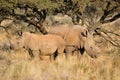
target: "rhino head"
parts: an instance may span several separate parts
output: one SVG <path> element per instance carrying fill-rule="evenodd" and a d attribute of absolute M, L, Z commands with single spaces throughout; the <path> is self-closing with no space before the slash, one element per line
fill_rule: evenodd
<path fill-rule="evenodd" d="M 25 43 L 25 38 L 24 34 L 20 34 L 22 35 L 18 35 L 20 36 L 15 39 L 11 39 L 10 41 L 11 47 L 10 45 L 11 49 L 16 50 L 20 50 L 18 49 L 24 48 L 25 44 L 24 41 Z"/>
<path fill-rule="evenodd" d="M 94 37 L 93 39 L 93 34 L 87 31 L 83 32 L 85 33 L 81 32 L 82 39 L 81 37 L 83 45 L 82 48 L 84 48 L 84 49 L 88 55 L 92 57 L 93 58 L 97 58 L 100 52 L 100 50 L 95 44 Z"/>

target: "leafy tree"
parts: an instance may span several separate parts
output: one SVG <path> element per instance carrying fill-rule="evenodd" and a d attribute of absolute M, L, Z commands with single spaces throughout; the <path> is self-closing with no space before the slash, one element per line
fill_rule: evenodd
<path fill-rule="evenodd" d="M 17 20 L 23 21 L 27 23 L 29 23 L 29 25 L 33 25 L 38 29 L 44 34 L 48 33 L 47 32 L 44 27 L 43 25 L 44 19 L 45 21 L 46 16 L 50 15 L 54 15 L 58 13 L 60 13 L 68 15 L 71 17 L 74 24 L 79 24 L 80 20 L 81 21 L 81 25 L 86 25 L 89 29 L 90 30 L 95 31 L 98 35 L 99 33 L 99 31 L 104 31 L 102 30 L 101 30 L 99 26 L 102 24 L 107 23 L 113 22 L 114 21 L 120 18 L 120 0 L 24 0 L 0 0 L 0 22 L 3 20 L 7 18 L 11 18 L 12 16 L 12 19 Z"/>

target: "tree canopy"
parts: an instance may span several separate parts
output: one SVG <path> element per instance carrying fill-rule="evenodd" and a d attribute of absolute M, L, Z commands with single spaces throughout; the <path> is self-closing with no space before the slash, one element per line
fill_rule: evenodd
<path fill-rule="evenodd" d="M 41 33 L 46 34 L 47 32 L 43 24 L 47 16 L 54 15 L 55 15 L 58 13 L 62 13 L 63 15 L 67 15 L 71 17 L 74 24 L 86 25 L 87 26 L 89 30 L 95 31 L 97 35 L 101 34 L 98 32 L 100 31 L 104 32 L 107 36 L 108 37 L 110 38 L 108 34 L 106 32 L 110 33 L 108 32 L 110 31 L 105 31 L 101 29 L 100 25 L 105 23 L 109 23 L 114 21 L 120 18 L 120 0 L 24 0 L 0 0 L 0 23 L 5 19 L 11 19 L 14 21 L 18 20 L 21 21 L 22 21 L 30 25 L 32 25 L 40 31 Z M 114 41 L 110 39 L 109 42 L 110 42 L 116 46 L 118 43 L 117 41 L 117 43 Z M 114 33 L 112 34 L 117 34 L 115 33 Z"/>
<path fill-rule="evenodd" d="M 47 33 L 42 25 L 46 17 L 46 16 L 50 15 L 54 15 L 58 13 L 60 13 L 68 15 L 71 17 L 74 24 L 79 24 L 80 19 L 83 22 L 80 24 L 84 25 L 84 24 L 88 26 L 88 27 L 93 26 L 99 26 L 95 24 L 102 24 L 106 23 L 111 22 L 119 18 L 120 18 L 120 1 L 118 0 L 24 0 L 26 1 L 20 0 L 0 0 L 0 21 L 4 20 L 3 19 L 11 17 L 15 19 L 24 21 L 25 22 L 33 25 L 39 29 L 42 33 Z"/>

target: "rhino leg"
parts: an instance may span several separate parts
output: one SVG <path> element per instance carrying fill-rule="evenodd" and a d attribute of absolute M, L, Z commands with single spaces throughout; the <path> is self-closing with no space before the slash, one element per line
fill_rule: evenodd
<path fill-rule="evenodd" d="M 31 49 L 28 49 L 28 52 L 30 56 L 30 60 L 32 60 L 34 56 Z"/>
<path fill-rule="evenodd" d="M 58 55 L 58 50 L 57 50 L 51 55 L 50 56 L 50 60 L 51 62 L 56 60 L 56 59 Z"/>
<path fill-rule="evenodd" d="M 55 61 L 58 54 L 54 53 L 55 54 L 50 55 L 50 62 Z"/>
<path fill-rule="evenodd" d="M 69 58 L 73 53 L 75 51 L 75 47 L 72 46 L 68 46 L 68 48 L 67 46 L 65 50 L 66 54 L 66 59 L 70 59 Z"/>
<path fill-rule="evenodd" d="M 54 61 L 53 60 L 53 56 L 51 54 L 50 56 L 50 62 Z"/>
<path fill-rule="evenodd" d="M 37 61 L 40 59 L 39 54 L 39 50 L 34 50 L 28 49 L 29 54 L 30 56 L 30 60 L 34 60 L 33 59 Z"/>
<path fill-rule="evenodd" d="M 83 54 L 85 51 L 85 49 L 84 48 L 80 48 L 79 51 L 78 55 L 77 56 L 78 60 L 80 60 L 80 58 Z"/>
<path fill-rule="evenodd" d="M 34 54 L 34 59 L 35 61 L 39 61 L 40 59 L 39 50 L 32 50 L 33 56 Z"/>
<path fill-rule="evenodd" d="M 53 55 L 53 58 L 55 61 L 58 55 L 58 51 L 57 49 Z"/>
<path fill-rule="evenodd" d="M 60 49 L 59 47 L 57 51 L 58 53 L 59 54 L 65 53 L 64 52 L 65 47 L 60 47 Z"/>

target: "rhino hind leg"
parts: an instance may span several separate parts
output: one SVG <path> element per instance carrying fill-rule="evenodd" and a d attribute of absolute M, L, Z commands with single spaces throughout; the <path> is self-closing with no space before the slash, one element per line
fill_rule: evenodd
<path fill-rule="evenodd" d="M 54 57 L 54 59 L 55 61 L 58 55 L 58 52 L 57 49 L 53 55 Z"/>
<path fill-rule="evenodd" d="M 49 55 L 50 61 L 50 62 L 55 61 L 57 56 L 58 56 L 57 49 L 54 53 Z"/>

